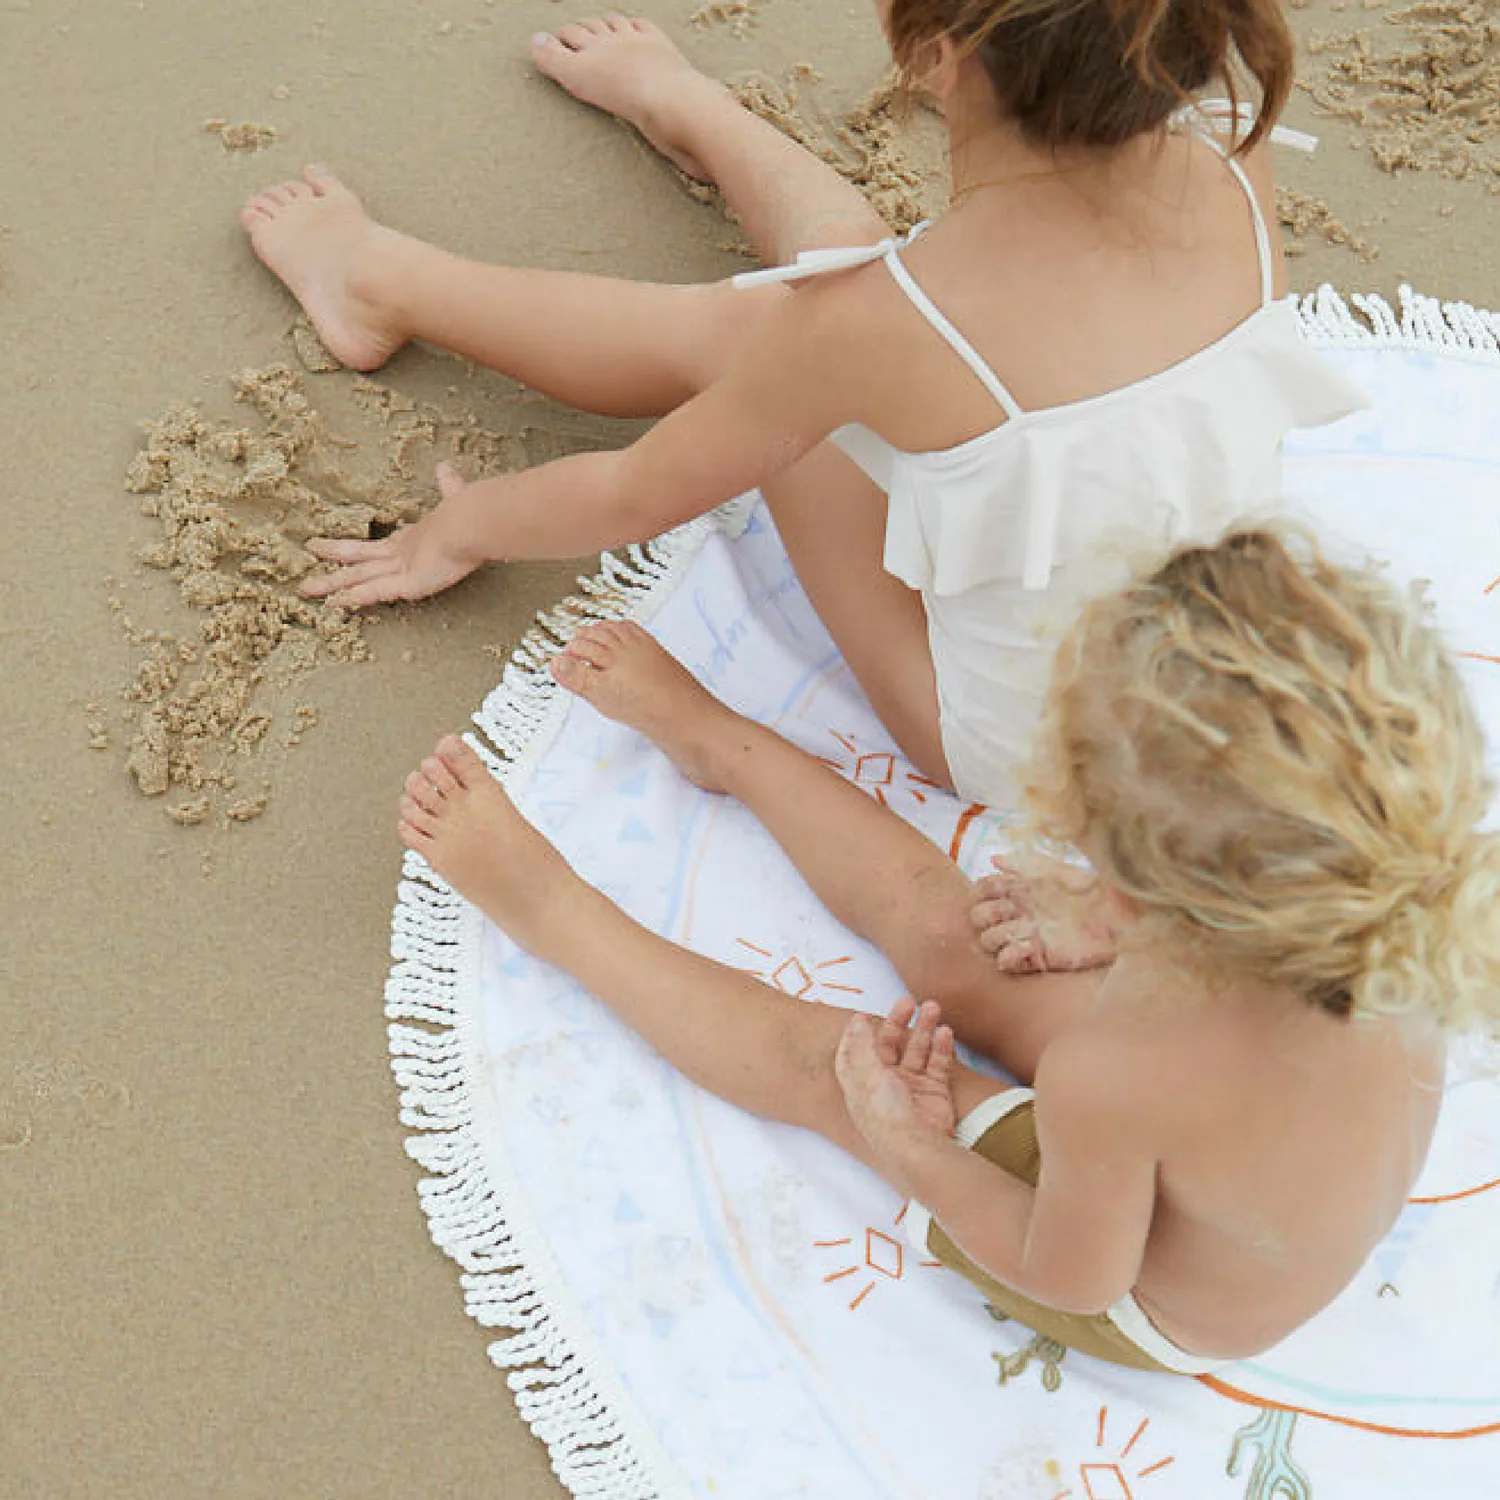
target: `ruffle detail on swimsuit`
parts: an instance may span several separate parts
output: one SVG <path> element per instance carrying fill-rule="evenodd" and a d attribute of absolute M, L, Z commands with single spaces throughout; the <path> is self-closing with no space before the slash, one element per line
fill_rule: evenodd
<path fill-rule="evenodd" d="M 879 453 L 880 440 L 860 429 L 843 428 L 833 439 L 880 482 L 888 477 L 890 502 L 884 561 L 888 571 L 923 593 L 945 599 L 993 582 L 1038 592 L 1050 585 L 1055 568 L 1081 562 L 1127 525 L 1132 538 L 1154 537 L 1164 545 L 1215 532 L 1245 510 L 1272 501 L 1279 488 L 1278 448 L 1286 431 L 1324 424 L 1364 407 L 1364 395 L 1306 344 L 1290 301 L 1266 305 L 1220 341 L 1158 374 L 1095 398 L 1027 412 L 971 441 L 937 453 Z"/>

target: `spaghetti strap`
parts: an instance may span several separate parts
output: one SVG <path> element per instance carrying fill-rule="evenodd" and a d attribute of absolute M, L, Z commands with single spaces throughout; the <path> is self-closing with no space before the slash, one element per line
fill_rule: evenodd
<path fill-rule="evenodd" d="M 1236 128 L 1254 123 L 1255 113 L 1252 106 L 1242 105 L 1236 108 L 1227 100 L 1214 99 L 1202 101 L 1178 111 L 1172 118 L 1173 124 L 1186 126 L 1220 156 L 1241 187 L 1251 211 L 1260 272 L 1260 298 L 1262 307 L 1274 301 L 1274 266 L 1268 230 L 1254 189 L 1243 169 L 1230 151 L 1226 150 L 1212 132 L 1212 123 L 1222 120 L 1230 123 Z M 1270 141 L 1310 153 L 1316 148 L 1318 138 L 1276 126 L 1270 132 Z"/>
<path fill-rule="evenodd" d="M 1017 419 L 1024 415 L 1023 410 L 1005 386 L 969 342 L 936 306 L 911 276 L 900 257 L 898 245 L 892 244 L 885 253 L 883 258 L 894 280 L 916 309 L 968 367 L 1010 419 Z"/>
<path fill-rule="evenodd" d="M 1239 163 L 1214 142 L 1209 142 L 1219 151 L 1226 164 L 1241 186 L 1251 210 L 1259 262 L 1261 305 L 1266 306 L 1274 300 L 1274 267 L 1268 231 L 1254 188 Z"/>

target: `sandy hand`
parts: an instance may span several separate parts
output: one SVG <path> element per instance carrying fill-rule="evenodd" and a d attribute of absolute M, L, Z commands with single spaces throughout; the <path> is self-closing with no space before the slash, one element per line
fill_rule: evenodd
<path fill-rule="evenodd" d="M 853 1015 L 843 1033 L 835 1059 L 835 1071 L 853 1124 L 877 1153 L 894 1155 L 915 1136 L 951 1136 L 957 1120 L 953 1098 L 954 1038 L 950 1028 L 939 1024 L 940 1010 L 934 1001 L 918 1006 L 910 999 L 901 999 L 882 1023 L 862 1014 Z"/>
<path fill-rule="evenodd" d="M 998 969 L 1006 973 L 1076 972 L 1110 965 L 1117 955 L 1117 932 L 1095 875 L 1059 861 L 1046 861 L 1042 873 L 1029 876 L 997 855 L 991 859 L 996 873 L 976 881 L 971 917 L 982 947 L 993 955 Z M 1062 908 L 1057 915 L 1044 911 L 1049 904 L 1047 887 L 1051 886 L 1051 902 Z"/>
<path fill-rule="evenodd" d="M 442 591 L 477 569 L 486 560 L 473 544 L 462 499 L 468 487 L 451 466 L 440 463 L 436 474 L 442 501 L 425 517 L 379 540 L 311 539 L 306 548 L 321 560 L 335 564 L 334 570 L 306 579 L 301 591 L 309 597 L 326 598 L 347 608 L 423 598 Z"/>

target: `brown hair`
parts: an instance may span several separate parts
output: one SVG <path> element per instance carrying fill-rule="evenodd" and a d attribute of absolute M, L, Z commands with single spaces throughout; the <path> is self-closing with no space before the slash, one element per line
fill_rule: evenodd
<path fill-rule="evenodd" d="M 1000 109 L 1030 139 L 1052 147 L 1113 147 L 1161 127 L 1173 112 L 1218 78 L 1237 102 L 1236 63 L 1254 78 L 1260 96 L 1257 123 L 1234 149 L 1243 154 L 1264 137 L 1282 111 L 1292 85 L 1295 47 L 1279 0 L 892 0 L 888 25 L 896 66 L 909 79 L 918 73 L 923 47 L 946 35 L 983 63 Z"/>
<path fill-rule="evenodd" d="M 1479 726 L 1455 667 L 1419 594 L 1401 593 L 1376 571 L 1335 568 L 1306 537 L 1255 529 L 1234 531 L 1215 546 L 1187 546 L 1135 584 L 1090 604 L 1059 652 L 1026 791 L 1036 833 L 1083 850 L 1102 879 L 1129 899 L 1138 913 L 1136 941 L 1177 953 L 1207 972 L 1253 977 L 1290 989 L 1336 1015 L 1424 1016 L 1459 1031 L 1476 1025 L 1500 1036 L 1500 838 L 1480 828 L 1492 793 Z"/>

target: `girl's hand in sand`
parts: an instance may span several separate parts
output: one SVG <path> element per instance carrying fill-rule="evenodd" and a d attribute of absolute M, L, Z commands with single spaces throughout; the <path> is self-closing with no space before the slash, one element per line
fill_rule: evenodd
<path fill-rule="evenodd" d="M 308 579 L 301 588 L 308 597 L 323 598 L 347 608 L 423 598 L 446 589 L 475 570 L 488 559 L 473 544 L 474 528 L 462 500 L 468 487 L 452 467 L 441 463 L 436 474 L 441 497 L 439 505 L 422 519 L 378 540 L 311 539 L 306 548 L 321 560 L 335 564 L 334 570 Z"/>
<path fill-rule="evenodd" d="M 957 1120 L 953 1098 L 954 1040 L 951 1028 L 940 1024 L 940 1007 L 929 1001 L 919 1007 L 910 999 L 901 999 L 883 1023 L 862 1014 L 853 1014 L 843 1033 L 835 1059 L 835 1071 L 852 1121 L 866 1141 L 879 1152 L 892 1152 L 911 1137 L 951 1136 Z"/>

